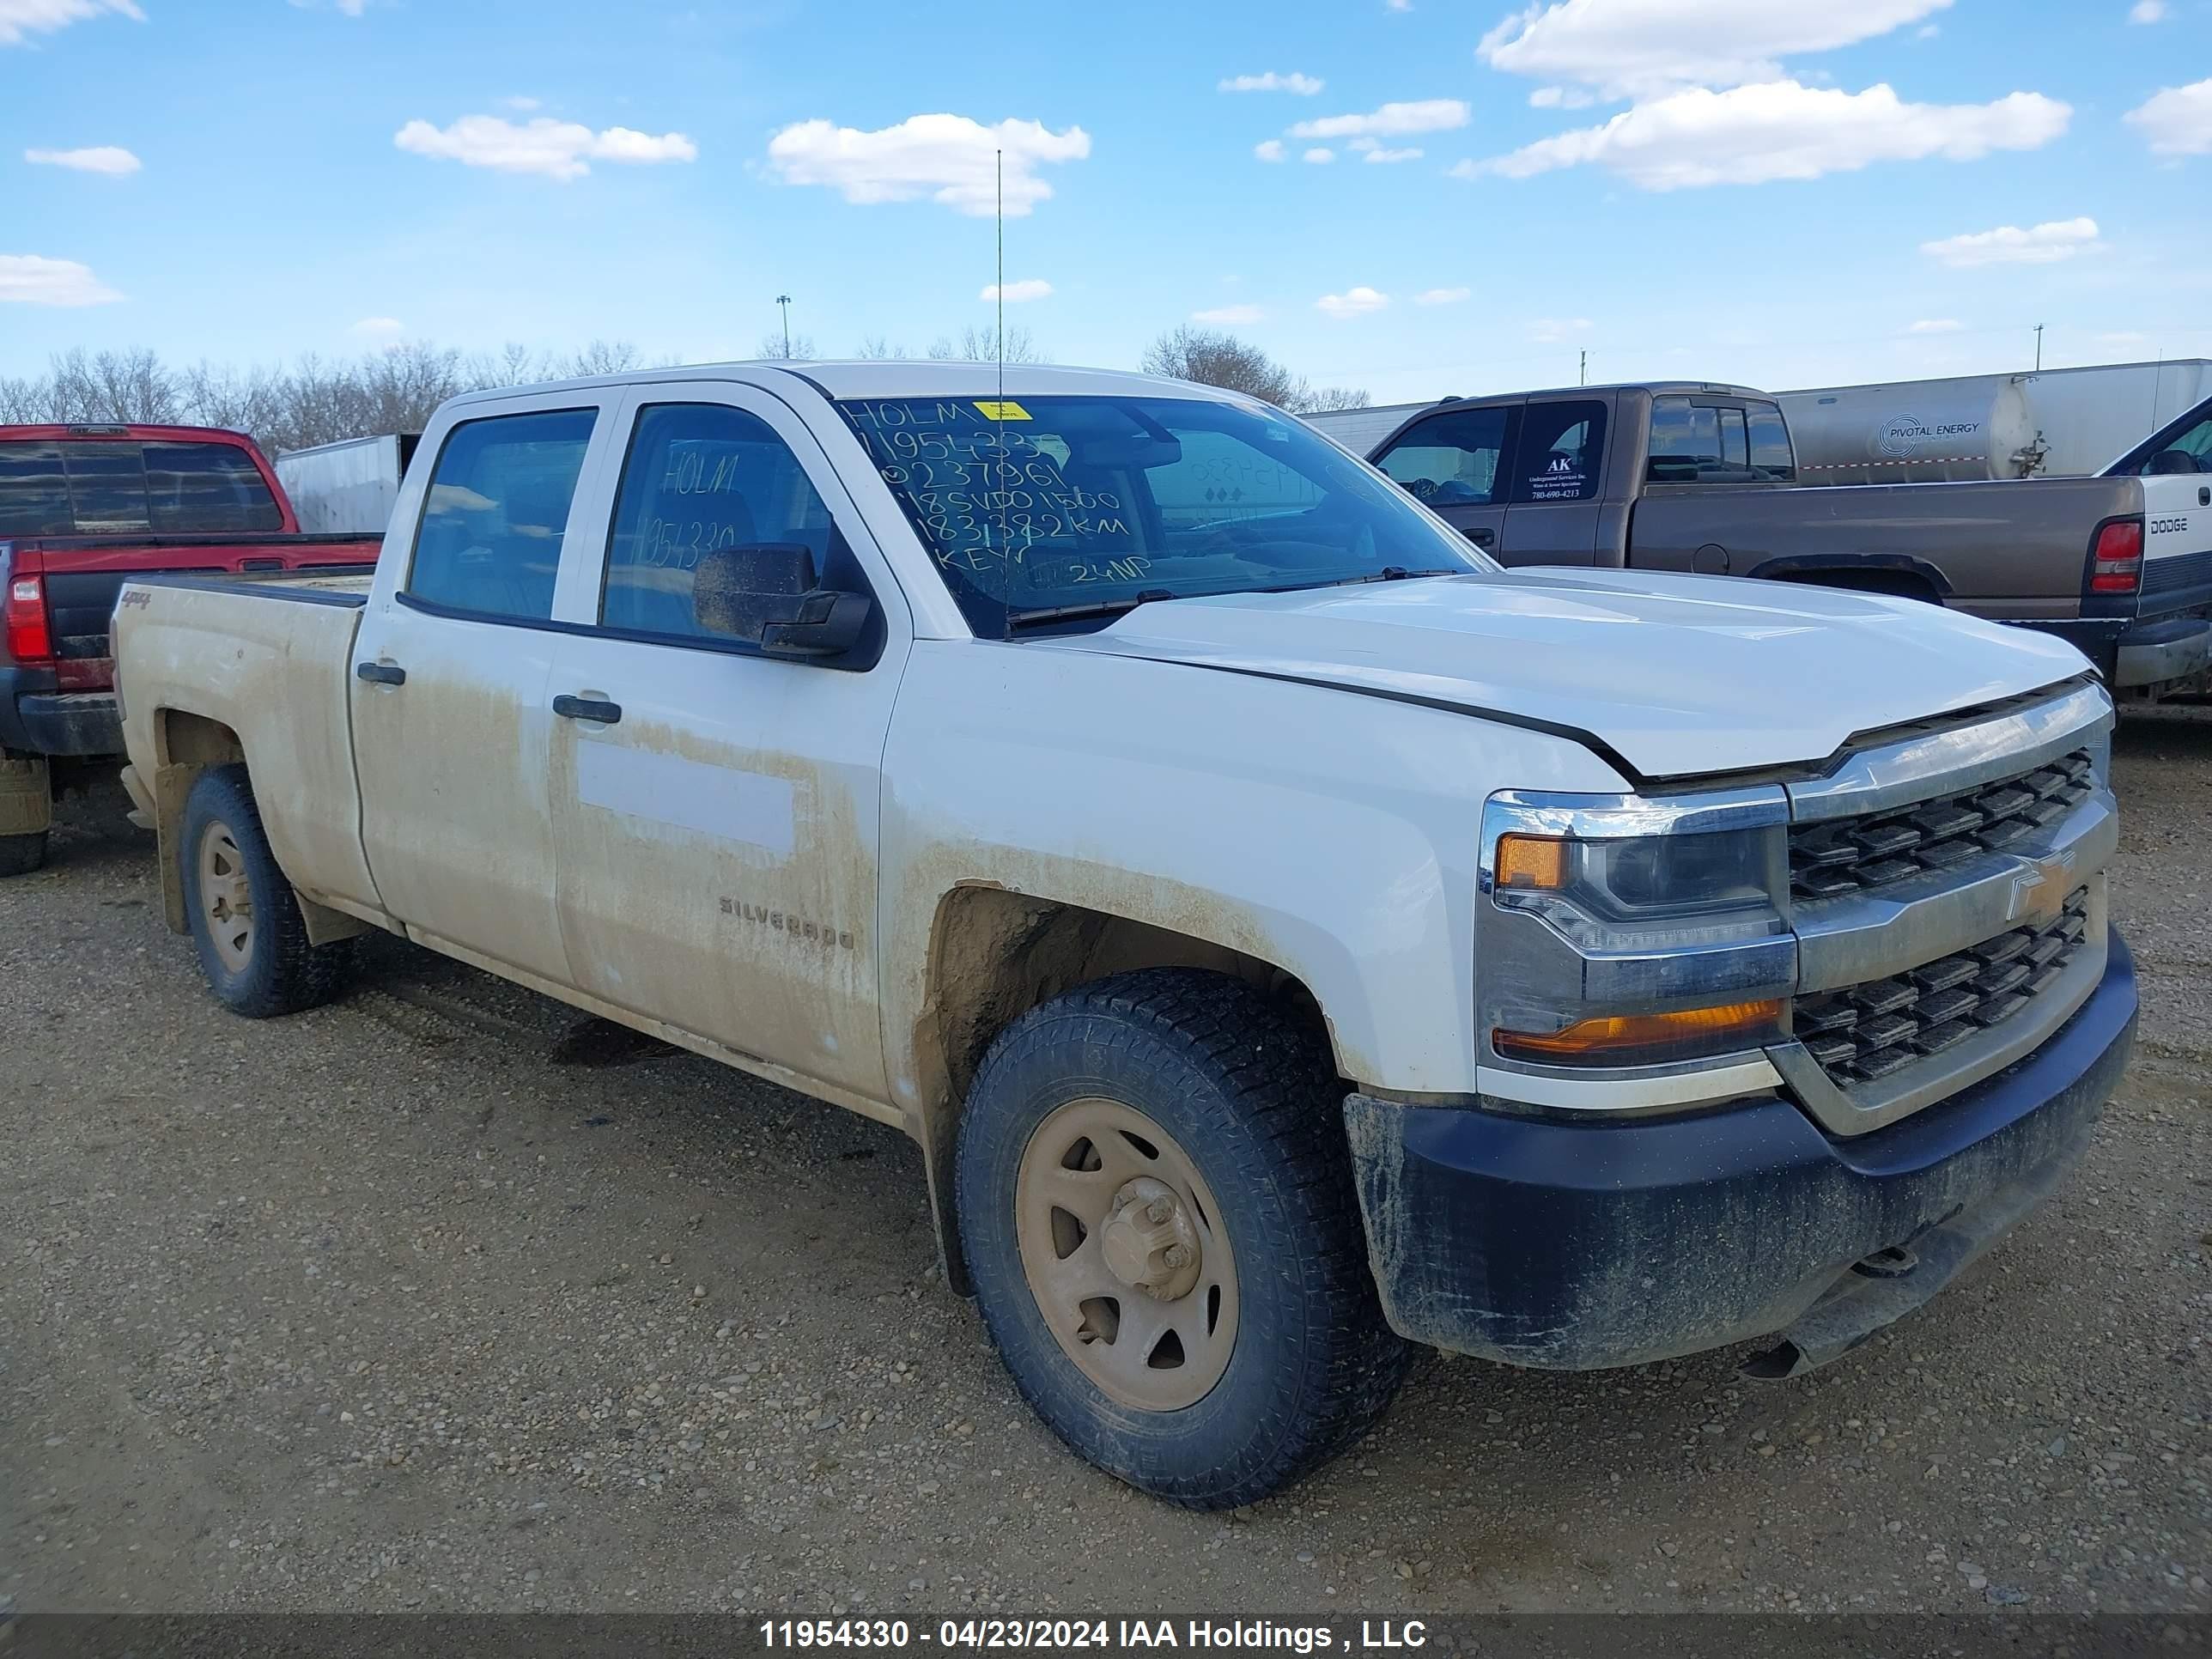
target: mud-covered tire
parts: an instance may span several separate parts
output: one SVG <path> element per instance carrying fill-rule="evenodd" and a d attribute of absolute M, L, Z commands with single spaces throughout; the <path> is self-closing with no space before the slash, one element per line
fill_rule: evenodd
<path fill-rule="evenodd" d="M 186 802 L 175 853 L 190 930 L 204 972 L 215 995 L 234 1013 L 255 1019 L 301 1012 L 329 1001 L 341 987 L 350 955 L 350 941 L 312 945 L 295 892 L 270 850 L 243 764 L 209 768 L 195 781 Z M 226 898 L 220 915 L 213 899 L 217 884 L 248 899 L 244 927 L 239 927 L 237 906 Z M 210 872 L 205 854 L 212 836 L 231 849 Z"/>
<path fill-rule="evenodd" d="M 956 1173 L 959 1230 L 966 1263 L 991 1340 L 1027 1401 L 1073 1450 L 1132 1486 L 1184 1507 L 1212 1510 L 1254 1503 L 1297 1480 L 1357 1440 L 1387 1406 L 1407 1372 L 1413 1350 L 1386 1326 L 1371 1277 L 1341 1115 L 1341 1086 L 1317 1034 L 1252 987 L 1221 975 L 1182 969 L 1127 973 L 1079 988 L 1018 1018 L 994 1042 L 975 1078 L 959 1128 Z M 1200 1399 L 1175 1409 L 1139 1409 L 1113 1395 L 1070 1355 L 1025 1271 L 1017 1197 L 1032 1141 L 1057 1111 L 1099 1101 L 1150 1118 L 1194 1168 L 1235 1258 L 1236 1326 L 1225 1367 Z"/>
<path fill-rule="evenodd" d="M 27 834 L 0 836 L 0 878 L 25 875 L 40 869 L 46 861 L 48 841 L 48 832 L 42 830 Z"/>

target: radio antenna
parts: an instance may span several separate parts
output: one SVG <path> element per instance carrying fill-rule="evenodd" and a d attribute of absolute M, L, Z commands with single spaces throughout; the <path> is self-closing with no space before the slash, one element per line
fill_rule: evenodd
<path fill-rule="evenodd" d="M 1001 573 L 1006 589 L 1001 604 L 1011 609 L 1013 552 L 1007 523 L 1008 470 L 1006 464 L 1005 383 L 1006 345 L 1004 319 L 1005 292 L 1004 269 L 1003 148 L 994 150 L 995 226 L 995 319 L 996 399 L 993 407 L 996 441 L 992 466 L 995 483 L 988 496 L 999 506 Z M 1002 623 L 1002 629 L 1010 637 L 1010 627 Z"/>
<path fill-rule="evenodd" d="M 1001 149 L 994 152 L 996 172 L 996 279 L 994 288 L 996 307 L 995 330 L 999 400 L 1003 404 L 1006 351 L 1004 314 L 1005 296 L 1004 263 L 1003 154 Z M 1000 439 L 1003 448 L 1003 434 L 1001 430 Z"/>

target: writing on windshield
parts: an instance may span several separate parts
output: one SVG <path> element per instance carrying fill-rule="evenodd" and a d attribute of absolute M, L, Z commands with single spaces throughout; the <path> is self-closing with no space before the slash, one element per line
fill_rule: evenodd
<path fill-rule="evenodd" d="M 948 398 L 846 399 L 838 405 L 973 625 L 988 637 L 1002 633 L 1006 616 L 1113 600 L 1120 593 L 1185 595 L 1302 586 L 1401 568 L 1481 568 L 1461 540 L 1372 472 L 1289 416 L 1237 404 L 1164 396 L 1055 395 L 975 400 Z"/>

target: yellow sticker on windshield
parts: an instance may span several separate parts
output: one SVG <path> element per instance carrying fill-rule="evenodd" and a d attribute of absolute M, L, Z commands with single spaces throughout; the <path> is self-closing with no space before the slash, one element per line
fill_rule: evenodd
<path fill-rule="evenodd" d="M 1032 417 L 1019 403 L 1010 400 L 979 401 L 975 405 L 986 419 L 996 422 L 1004 421 L 1028 421 Z"/>

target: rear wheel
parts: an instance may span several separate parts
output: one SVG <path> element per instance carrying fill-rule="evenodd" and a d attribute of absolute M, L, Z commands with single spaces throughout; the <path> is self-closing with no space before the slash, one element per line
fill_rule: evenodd
<path fill-rule="evenodd" d="M 1412 1350 L 1384 1324 L 1370 1272 L 1340 1116 L 1340 1087 L 1316 1036 L 1250 986 L 1218 975 L 1178 969 L 1126 974 L 1070 993 L 1018 1018 L 995 1042 L 977 1077 L 960 1128 L 957 1176 L 962 1244 L 989 1334 L 1026 1400 L 1073 1449 L 1133 1486 L 1192 1508 L 1249 1504 L 1298 1478 L 1357 1438 L 1384 1408 L 1405 1374 Z"/>
<path fill-rule="evenodd" d="M 52 807 L 52 781 L 48 763 L 42 758 L 0 750 L 0 827 L 8 833 L 0 833 L 0 878 L 26 874 L 40 868 L 46 860 Z"/>
<path fill-rule="evenodd" d="M 249 1018 L 266 1018 L 301 1012 L 328 1001 L 338 988 L 349 952 L 349 940 L 319 946 L 310 943 L 296 897 L 267 845 L 244 766 L 230 765 L 208 769 L 195 781 L 187 799 L 177 851 L 187 916 L 203 970 L 218 999 L 234 1012 Z"/>

